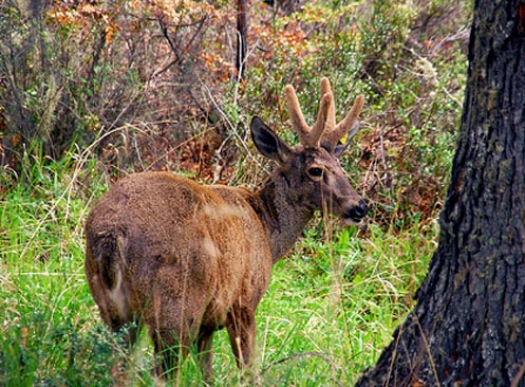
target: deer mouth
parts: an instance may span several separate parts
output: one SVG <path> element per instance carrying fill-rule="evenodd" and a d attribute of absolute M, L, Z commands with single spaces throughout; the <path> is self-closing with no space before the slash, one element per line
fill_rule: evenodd
<path fill-rule="evenodd" d="M 362 219 L 355 219 L 351 217 L 346 217 L 342 218 L 343 222 L 348 226 L 356 225 L 360 224 L 360 223 Z"/>

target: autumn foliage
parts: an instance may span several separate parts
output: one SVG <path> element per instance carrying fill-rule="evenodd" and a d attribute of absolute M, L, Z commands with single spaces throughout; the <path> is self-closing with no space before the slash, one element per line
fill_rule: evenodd
<path fill-rule="evenodd" d="M 377 222 L 401 227 L 407 214 L 421 214 L 422 219 L 432 219 L 439 207 L 449 171 L 464 71 L 466 9 L 452 1 L 395 2 L 391 1 L 365 2 L 315 1 L 303 3 L 247 1 L 248 23 L 246 77 L 242 81 L 235 70 L 237 2 L 177 0 L 56 1 L 8 0 L 0 5 L 3 17 L 0 21 L 0 164 L 5 171 L 2 184 L 9 186 L 23 179 L 23 163 L 28 158 L 60 159 L 74 148 L 94 150 L 110 179 L 127 171 L 151 169 L 183 170 L 207 181 L 253 181 L 255 168 L 245 127 L 254 113 L 262 116 L 278 130 L 288 123 L 282 98 L 284 85 L 292 82 L 298 90 L 306 114 L 316 111 L 317 95 L 302 94 L 301 90 L 315 90 L 321 76 L 328 76 L 337 89 L 337 104 L 345 111 L 359 92 L 367 97 L 363 126 L 355 152 L 346 160 L 356 181 L 363 181 L 361 189 L 373 206 Z"/>

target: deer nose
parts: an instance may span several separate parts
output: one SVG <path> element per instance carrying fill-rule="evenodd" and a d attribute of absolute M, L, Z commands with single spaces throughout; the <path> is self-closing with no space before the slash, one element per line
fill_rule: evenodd
<path fill-rule="evenodd" d="M 356 206 L 354 206 L 347 210 L 346 215 L 345 217 L 350 218 L 356 221 L 360 221 L 368 212 L 368 207 L 365 201 L 361 199 Z"/>

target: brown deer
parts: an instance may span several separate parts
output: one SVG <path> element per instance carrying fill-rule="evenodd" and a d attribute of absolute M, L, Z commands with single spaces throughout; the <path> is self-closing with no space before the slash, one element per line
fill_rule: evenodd
<path fill-rule="evenodd" d="M 253 141 L 261 154 L 276 162 L 278 166 L 261 188 L 252 192 L 246 188 L 217 185 L 204 186 L 185 178 L 162 172 L 149 172 L 133 174 L 121 180 L 112 187 L 91 211 L 85 227 L 87 242 L 85 268 L 90 288 L 103 320 L 116 332 L 132 320 L 147 326 L 157 355 L 162 355 L 157 370 L 159 374 L 176 371 L 180 355 L 185 356 L 191 345 L 196 344 L 205 378 L 210 379 L 212 372 L 212 338 L 214 331 L 226 327 L 237 364 L 242 368 L 250 365 L 255 339 L 255 311 L 269 284 L 272 267 L 294 244 L 316 210 L 328 211 L 349 224 L 358 223 L 367 213 L 367 206 L 347 181 L 338 159 L 358 127 L 357 120 L 364 98 L 360 95 L 346 118 L 336 125 L 333 96 L 328 79 L 321 80 L 321 100 L 317 120 L 311 128 L 304 120 L 294 88 L 288 84 L 285 91 L 292 124 L 301 144 L 293 149 L 285 143 L 256 116 L 250 126 Z M 135 332 L 130 332 L 131 345 L 135 338 Z M 348 140 L 343 144 L 340 140 L 346 136 Z"/>

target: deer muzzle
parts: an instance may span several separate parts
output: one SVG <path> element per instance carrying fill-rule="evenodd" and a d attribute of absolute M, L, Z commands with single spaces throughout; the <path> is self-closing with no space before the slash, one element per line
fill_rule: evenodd
<path fill-rule="evenodd" d="M 368 211 L 368 206 L 364 200 L 360 199 L 357 204 L 349 207 L 345 210 L 342 217 L 344 222 L 348 225 L 353 225 L 357 224 L 367 215 Z"/>

